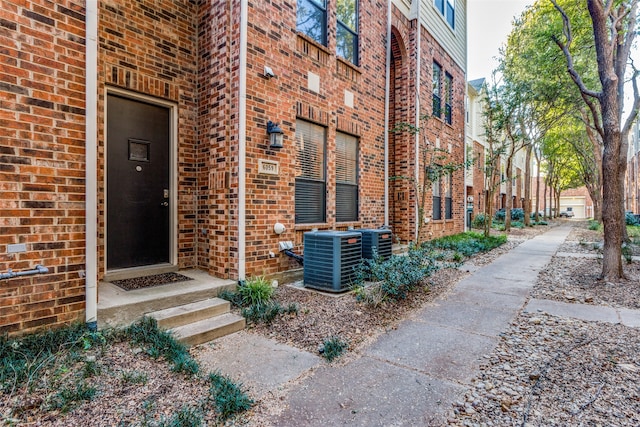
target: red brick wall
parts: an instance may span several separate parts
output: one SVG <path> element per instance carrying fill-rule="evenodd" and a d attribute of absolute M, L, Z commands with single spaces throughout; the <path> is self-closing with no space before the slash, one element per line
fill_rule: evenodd
<path fill-rule="evenodd" d="M 84 267 L 84 142 L 85 136 L 84 71 L 84 2 L 67 0 L 51 1 L 9 1 L 1 2 L 0 18 L 0 272 L 27 270 L 39 263 L 49 268 L 49 274 L 0 280 L 0 333 L 28 332 L 37 328 L 84 318 L 84 281 L 79 273 Z M 9 244 L 25 244 L 26 252 L 8 253 Z"/>
<path fill-rule="evenodd" d="M 106 177 L 104 160 L 105 148 L 104 128 L 105 114 L 105 89 L 110 88 L 124 89 L 134 94 L 146 95 L 162 100 L 176 103 L 178 112 L 178 139 L 177 144 L 178 182 L 177 195 L 178 217 L 178 264 L 180 268 L 196 267 L 196 241 L 197 163 L 196 133 L 197 95 L 196 91 L 197 59 L 197 7 L 191 2 L 175 0 L 111 0 L 99 2 L 99 65 L 98 116 L 99 152 L 98 180 L 99 192 L 99 253 L 98 262 L 100 277 L 105 273 L 105 221 L 104 194 Z"/>
<path fill-rule="evenodd" d="M 464 160 L 464 139 L 465 113 L 464 100 L 466 93 L 466 83 L 464 70 L 460 68 L 446 52 L 424 28 L 421 33 L 422 38 L 421 47 L 422 52 L 421 59 L 422 63 L 420 67 L 422 80 L 421 91 L 421 103 L 424 113 L 432 114 L 432 67 L 435 60 L 442 68 L 442 77 L 448 72 L 453 78 L 452 123 L 447 125 L 444 120 L 444 108 L 445 96 L 442 97 L 442 118 L 430 117 L 426 127 L 426 135 L 430 144 L 446 151 L 446 158 L 441 161 L 447 163 L 462 164 Z M 423 239 L 435 238 L 464 231 L 464 223 L 466 212 L 466 203 L 464 199 L 464 167 L 452 173 L 453 193 L 452 219 L 445 219 L 444 197 L 445 199 L 444 187 L 441 193 L 442 207 L 442 220 L 432 220 L 422 229 Z M 427 198 L 426 211 L 432 212 L 432 198 Z"/>
<path fill-rule="evenodd" d="M 239 1 L 234 1 L 231 9 L 227 1 L 202 1 L 198 15 L 198 82 L 199 86 L 198 123 L 198 195 L 197 230 L 198 266 L 219 277 L 237 277 L 238 256 L 237 249 L 237 231 L 238 193 L 238 67 L 231 67 L 232 59 L 238 64 L 238 17 L 231 21 L 230 10 L 239 10 Z"/>

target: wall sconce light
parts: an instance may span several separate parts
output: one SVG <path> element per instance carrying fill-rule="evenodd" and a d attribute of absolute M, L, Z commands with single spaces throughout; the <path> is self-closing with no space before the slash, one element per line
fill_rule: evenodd
<path fill-rule="evenodd" d="M 283 137 L 284 133 L 277 123 L 273 123 L 272 121 L 267 121 L 267 133 L 269 134 L 270 146 L 271 149 L 279 149 L 283 148 Z"/>

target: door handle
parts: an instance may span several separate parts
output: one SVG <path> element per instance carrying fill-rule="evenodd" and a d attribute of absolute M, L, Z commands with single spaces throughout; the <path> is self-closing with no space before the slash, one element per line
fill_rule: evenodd
<path fill-rule="evenodd" d="M 160 206 L 166 207 L 170 204 L 166 201 L 165 201 L 161 203 Z"/>

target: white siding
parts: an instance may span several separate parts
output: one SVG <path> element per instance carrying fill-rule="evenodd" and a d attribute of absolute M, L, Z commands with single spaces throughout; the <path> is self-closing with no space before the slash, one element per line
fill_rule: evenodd
<path fill-rule="evenodd" d="M 409 19 L 410 15 L 412 2 L 420 1 L 421 24 L 436 40 L 453 59 L 466 73 L 467 69 L 467 21 L 467 0 L 455 0 L 455 29 L 452 30 L 444 18 L 436 8 L 433 0 L 392 0 L 392 3 Z"/>

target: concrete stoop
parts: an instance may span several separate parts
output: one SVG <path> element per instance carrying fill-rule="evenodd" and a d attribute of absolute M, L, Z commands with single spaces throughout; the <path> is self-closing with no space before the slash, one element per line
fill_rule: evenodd
<path fill-rule="evenodd" d="M 205 300 L 165 309 L 147 314 L 147 316 L 155 318 L 161 328 L 170 330 L 179 341 L 191 346 L 207 342 L 244 329 L 246 322 L 245 318 L 230 312 L 230 302 L 219 298 L 212 298 Z"/>

